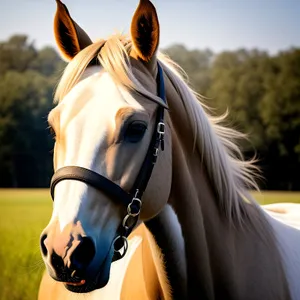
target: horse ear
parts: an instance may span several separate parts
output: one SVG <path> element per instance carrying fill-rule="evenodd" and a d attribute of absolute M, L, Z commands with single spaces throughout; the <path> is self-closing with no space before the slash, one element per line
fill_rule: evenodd
<path fill-rule="evenodd" d="M 131 27 L 131 34 L 133 45 L 138 57 L 144 61 L 149 62 L 154 56 L 157 50 L 159 43 L 159 33 L 160 35 L 159 23 L 155 7 L 149 0 L 140 0 L 139 6 L 136 10 L 132 20 Z"/>
<path fill-rule="evenodd" d="M 92 42 L 88 35 L 85 32 L 71 17 L 67 8 L 60 0 L 56 0 L 57 4 L 57 9 L 56 14 L 54 20 L 54 29 L 55 39 L 59 49 L 65 59 L 70 60 L 78 53 L 83 49 L 93 43 Z"/>

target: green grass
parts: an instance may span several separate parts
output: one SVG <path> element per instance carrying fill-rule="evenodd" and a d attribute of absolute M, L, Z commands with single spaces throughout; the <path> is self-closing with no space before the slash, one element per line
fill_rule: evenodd
<path fill-rule="evenodd" d="M 52 203 L 47 190 L 0 190 L 0 291 L 0 300 L 33 300 L 37 299 L 37 295 L 39 283 L 44 267 L 39 250 L 39 235 L 50 219 L 52 208 Z"/>
<path fill-rule="evenodd" d="M 300 203 L 300 192 L 291 192 L 269 191 L 265 191 L 261 193 L 255 192 L 252 193 L 255 199 L 262 205 L 273 203 L 286 202 Z"/>
<path fill-rule="evenodd" d="M 39 250 L 39 237 L 41 232 L 48 222 L 51 216 L 52 204 L 48 190 L 0 190 L 0 291 L 0 300 L 33 300 L 37 299 L 39 284 L 44 267 Z M 262 204 L 266 204 L 276 202 L 296 202 L 300 203 L 300 193 L 272 192 L 265 192 L 261 194 L 254 193 L 255 198 Z"/>

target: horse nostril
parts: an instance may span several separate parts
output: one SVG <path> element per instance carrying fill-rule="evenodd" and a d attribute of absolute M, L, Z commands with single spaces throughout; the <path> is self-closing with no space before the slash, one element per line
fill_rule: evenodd
<path fill-rule="evenodd" d="M 42 253 L 44 256 L 47 256 L 48 251 L 47 250 L 45 243 L 44 243 L 47 237 L 47 234 L 43 234 L 40 239 L 40 245 Z"/>
<path fill-rule="evenodd" d="M 78 246 L 74 251 L 71 257 L 71 263 L 74 269 L 81 270 L 86 269 L 89 264 L 93 259 L 95 255 L 96 252 L 94 244 L 91 238 L 87 237 L 83 237 L 82 240 Z"/>
<path fill-rule="evenodd" d="M 51 260 L 51 264 L 53 268 L 54 268 L 57 273 L 61 275 L 63 272 L 63 271 L 65 268 L 64 262 L 62 258 L 53 251 L 50 257 Z"/>

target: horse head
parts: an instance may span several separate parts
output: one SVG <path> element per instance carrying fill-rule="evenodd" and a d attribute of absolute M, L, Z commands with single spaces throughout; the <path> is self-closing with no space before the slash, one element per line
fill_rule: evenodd
<path fill-rule="evenodd" d="M 164 112 L 167 107 L 164 96 L 163 73 L 156 56 L 159 40 L 159 24 L 155 8 L 149 0 L 141 0 L 131 22 L 131 40 L 118 36 L 114 36 L 107 40 L 93 43 L 89 37 L 71 17 L 66 6 L 58 0 L 54 26 L 56 42 L 63 56 L 69 63 L 56 91 L 59 104 L 49 113 L 49 124 L 55 134 L 54 163 L 55 174 L 52 183 L 52 194 L 54 202 L 52 218 L 41 236 L 41 250 L 48 271 L 53 279 L 63 282 L 68 289 L 74 292 L 88 292 L 106 285 L 109 279 L 111 262 L 125 255 L 127 244 L 127 236 L 137 223 L 151 219 L 159 213 L 167 202 L 171 185 L 171 146 L 170 131 Z"/>

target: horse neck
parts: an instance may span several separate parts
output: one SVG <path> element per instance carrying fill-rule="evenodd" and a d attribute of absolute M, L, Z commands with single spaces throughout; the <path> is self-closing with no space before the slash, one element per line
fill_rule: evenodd
<path fill-rule="evenodd" d="M 160 249 L 163 260 L 163 264 L 172 296 L 172 299 L 177 300 L 187 299 L 187 279 L 184 243 L 179 222 L 173 210 L 170 205 L 166 205 L 162 211 L 157 216 L 150 220 L 144 223 L 153 236 L 157 245 Z"/>
<path fill-rule="evenodd" d="M 177 216 L 182 232 L 184 238 L 187 276 L 187 281 L 188 299 L 192 299 L 196 296 L 197 299 L 214 299 L 213 286 L 213 282 L 210 265 L 209 247 L 207 243 L 207 234 L 205 230 L 207 220 L 203 219 L 208 213 L 217 215 L 217 211 L 211 190 L 208 185 L 202 169 L 192 170 L 194 166 L 199 166 L 199 162 L 196 156 L 187 154 L 179 141 L 180 137 L 173 133 L 172 141 L 173 149 L 172 153 L 173 161 L 173 170 L 172 185 L 169 202 Z M 201 189 L 197 188 L 201 183 Z"/>
<path fill-rule="evenodd" d="M 185 253 L 184 265 L 186 270 L 183 274 L 185 287 L 181 287 L 182 292 L 188 291 L 186 299 L 248 299 L 245 295 L 249 294 L 250 299 L 290 299 L 287 282 L 278 250 L 268 225 L 261 219 L 259 209 L 249 204 L 247 208 L 254 219 L 261 220 L 263 234 L 259 235 L 254 228 L 235 228 L 221 211 L 209 180 L 206 169 L 198 152 L 194 150 L 193 131 L 185 111 L 183 102 L 179 97 L 178 92 L 167 78 L 167 98 L 169 99 L 170 113 L 168 121 L 172 130 L 172 185 L 169 202 L 178 219 L 180 226 L 184 243 L 181 256 Z M 255 291 L 253 291 L 249 282 L 256 282 Z M 166 238 L 168 233 L 161 232 L 155 235 L 162 235 Z M 180 253 L 180 247 L 175 245 Z M 265 279 L 268 278 L 268 288 Z M 256 263 L 258 257 L 260 263 Z M 265 236 L 265 240 L 260 237 Z"/>

